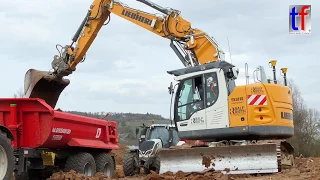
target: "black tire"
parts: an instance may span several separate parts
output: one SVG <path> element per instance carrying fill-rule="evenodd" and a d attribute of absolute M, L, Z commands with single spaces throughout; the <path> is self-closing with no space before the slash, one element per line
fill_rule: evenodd
<path fill-rule="evenodd" d="M 78 153 L 67 158 L 65 166 L 65 171 L 68 172 L 71 170 L 73 170 L 77 172 L 78 173 L 83 174 L 87 176 L 94 176 L 96 173 L 96 166 L 94 158 L 90 153 L 82 152 L 80 153 Z M 91 172 L 84 167 L 87 165 L 88 165 L 87 167 L 91 168 Z M 90 172 L 85 172 L 88 171 Z"/>
<path fill-rule="evenodd" d="M 96 170 L 97 172 L 101 172 L 103 173 L 110 178 L 112 178 L 115 170 L 115 164 L 113 158 L 107 153 L 98 153 L 100 154 L 96 154 L 94 158 L 95 160 L 96 166 Z"/>
<path fill-rule="evenodd" d="M 0 176 L 1 176 L 1 172 L 4 174 L 6 174 L 2 177 L 0 177 L 0 179 L 5 180 L 11 180 L 13 176 L 14 166 L 14 159 L 13 148 L 11 145 L 11 141 L 8 137 L 7 134 L 0 130 L 0 156 L 2 155 L 1 151 L 4 152 L 3 155 L 5 154 L 7 158 L 7 164 L 4 166 L 7 166 L 6 172 L 2 170 L 5 168 L 0 169 Z M 1 161 L 1 156 L 0 159 Z"/>
<path fill-rule="evenodd" d="M 126 154 L 123 160 L 123 171 L 125 176 L 132 176 L 140 173 L 139 161 L 138 157 L 139 158 L 136 152 L 130 152 Z"/>
<path fill-rule="evenodd" d="M 26 172 L 24 172 L 20 174 L 19 175 L 15 174 L 15 180 L 29 180 L 30 179 L 28 173 Z"/>
<path fill-rule="evenodd" d="M 34 170 L 32 169 L 27 172 L 24 172 L 18 175 L 15 174 L 15 180 L 39 180 L 46 179 L 45 177 L 44 179 L 41 173 L 41 170 Z"/>
<path fill-rule="evenodd" d="M 145 174 L 150 174 L 151 170 L 157 173 L 158 175 L 160 171 L 160 157 L 158 156 L 154 156 L 156 157 L 150 158 L 149 159 L 146 163 L 144 167 L 144 170 Z"/>

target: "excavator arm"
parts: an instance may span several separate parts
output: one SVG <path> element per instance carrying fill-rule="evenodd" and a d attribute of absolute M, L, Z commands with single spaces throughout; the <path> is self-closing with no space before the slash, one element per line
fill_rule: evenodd
<path fill-rule="evenodd" d="M 164 8 L 148 0 L 137 0 L 161 12 L 164 15 L 160 16 L 131 8 L 118 1 L 110 0 L 94 0 L 81 24 L 73 37 L 70 45 L 63 46 L 56 45 L 60 55 L 55 55 L 52 64 L 53 72 L 40 71 L 33 69 L 28 70 L 25 77 L 25 97 L 32 98 L 40 98 L 45 100 L 48 104 L 54 108 L 61 93 L 70 82 L 68 79 L 62 78 L 71 74 L 79 63 L 84 61 L 86 53 L 95 39 L 98 33 L 104 25 L 109 24 L 111 12 L 135 24 L 160 36 L 170 40 L 170 45 L 185 67 L 201 65 L 206 63 L 224 60 L 224 54 L 215 41 L 204 32 L 199 29 L 192 28 L 190 23 L 180 16 L 180 11 L 169 8 Z M 62 47 L 60 51 L 58 46 Z"/>
<path fill-rule="evenodd" d="M 95 0 L 88 11 L 88 12 L 76 33 L 72 39 L 72 44 L 63 48 L 63 51 L 60 56 L 55 56 L 52 64 L 55 72 L 61 76 L 65 76 L 70 74 L 75 71 L 76 67 L 84 58 L 87 51 L 93 42 L 101 28 L 107 20 L 110 21 L 110 14 L 113 13 L 135 24 L 160 36 L 171 40 L 170 46 L 172 47 L 174 51 L 185 66 L 191 66 L 204 64 L 208 62 L 218 61 L 222 59 L 219 55 L 223 53 L 218 47 L 217 43 L 201 30 L 192 28 L 190 22 L 181 17 L 179 10 L 170 9 L 166 9 L 158 5 L 146 0 L 137 0 L 143 3 L 158 10 L 164 14 L 163 16 L 159 16 L 131 8 L 118 1 L 110 0 Z M 72 46 L 76 43 L 76 47 Z"/>

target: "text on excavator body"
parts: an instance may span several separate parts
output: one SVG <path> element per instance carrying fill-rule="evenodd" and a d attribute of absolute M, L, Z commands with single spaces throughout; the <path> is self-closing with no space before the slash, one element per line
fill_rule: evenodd
<path fill-rule="evenodd" d="M 124 9 L 122 11 L 122 15 L 123 15 L 130 18 L 141 22 L 148 25 L 151 25 L 152 20 L 148 19 L 149 18 L 144 17 L 132 12 L 128 11 Z"/>

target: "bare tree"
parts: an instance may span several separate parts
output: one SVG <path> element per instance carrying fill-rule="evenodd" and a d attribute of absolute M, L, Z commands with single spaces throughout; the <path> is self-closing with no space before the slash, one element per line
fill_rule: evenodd
<path fill-rule="evenodd" d="M 293 111 L 294 131 L 295 135 L 289 140 L 294 147 L 297 155 L 303 154 L 305 156 L 319 156 L 320 152 L 318 148 L 320 147 L 320 112 L 313 108 L 308 108 L 303 99 L 300 92 L 298 87 L 291 78 L 288 82 L 288 87 L 291 89 L 293 105 Z"/>
<path fill-rule="evenodd" d="M 21 87 L 13 96 L 15 97 L 13 98 L 23 98 L 24 97 L 24 93 Z"/>

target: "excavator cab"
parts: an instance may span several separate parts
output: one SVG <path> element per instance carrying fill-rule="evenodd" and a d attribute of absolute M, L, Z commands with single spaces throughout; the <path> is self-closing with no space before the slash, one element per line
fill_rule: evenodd
<path fill-rule="evenodd" d="M 213 133 L 219 132 L 211 130 L 213 129 L 224 128 L 229 126 L 228 107 L 228 97 L 235 87 L 235 80 L 238 75 L 238 71 L 235 66 L 225 61 L 218 62 L 215 62 L 193 67 L 170 71 L 168 73 L 176 76 L 175 80 L 180 81 L 175 95 L 175 100 L 173 105 L 174 109 L 174 121 L 179 131 L 179 137 L 185 139 L 193 140 L 202 139 L 210 139 Z"/>

